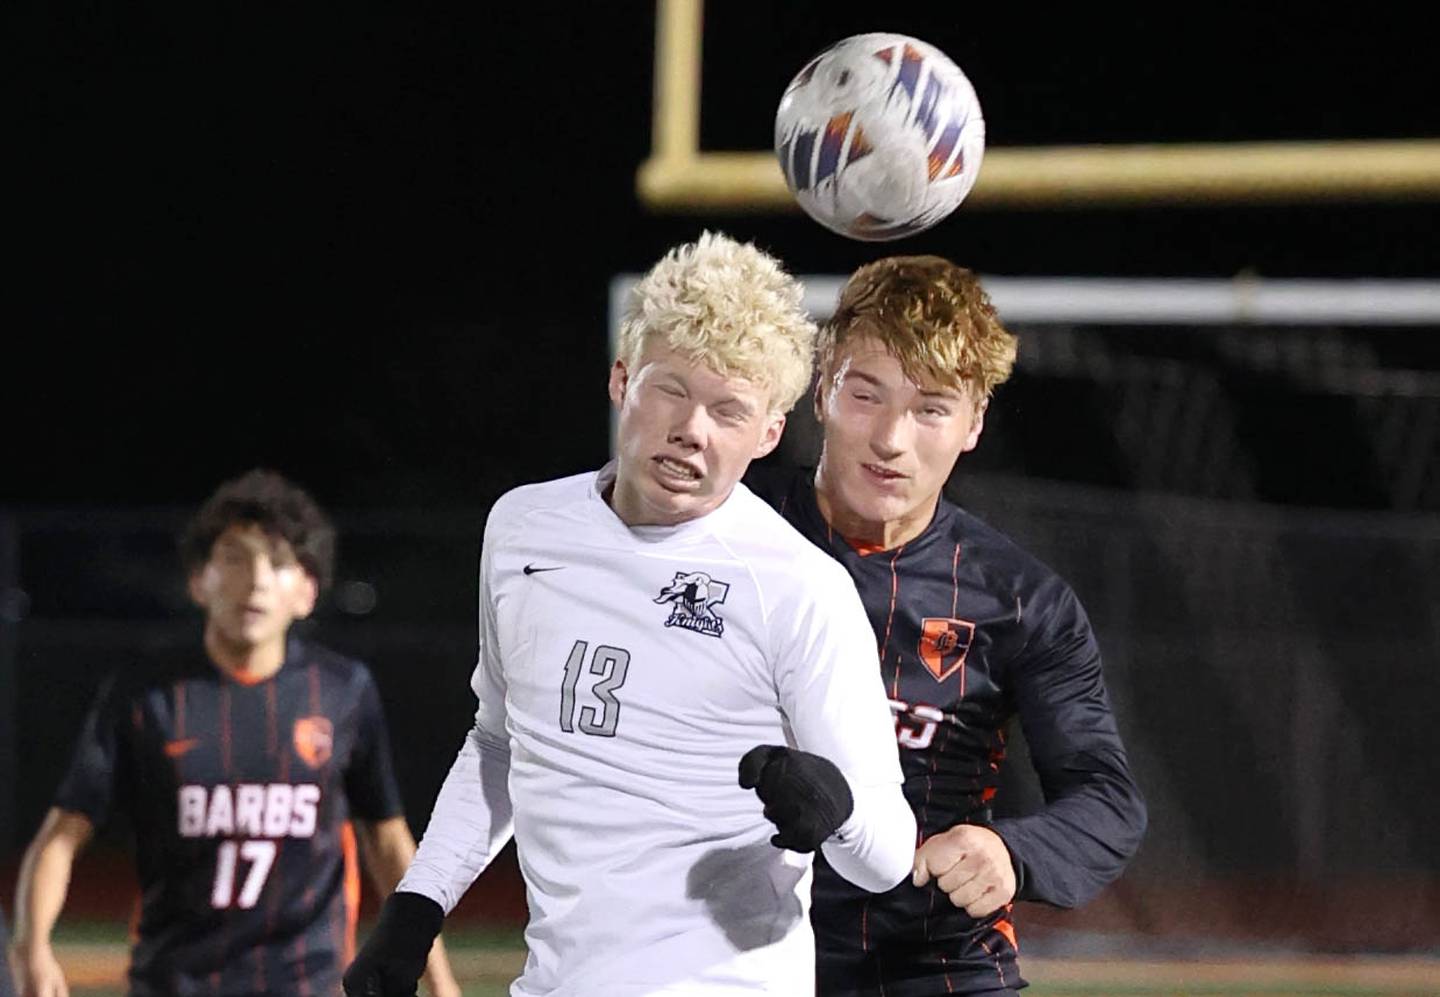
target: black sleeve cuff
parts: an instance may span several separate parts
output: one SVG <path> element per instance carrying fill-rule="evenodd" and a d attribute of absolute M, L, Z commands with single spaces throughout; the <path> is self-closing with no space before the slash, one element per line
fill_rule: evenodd
<path fill-rule="evenodd" d="M 394 940 L 403 951 L 427 953 L 440 931 L 445 917 L 444 909 L 433 900 L 418 893 L 406 892 L 395 892 L 387 900 L 383 906 L 377 931 Z"/>

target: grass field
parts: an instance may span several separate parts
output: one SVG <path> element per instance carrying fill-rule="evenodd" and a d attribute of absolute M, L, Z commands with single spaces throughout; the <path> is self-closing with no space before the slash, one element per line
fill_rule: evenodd
<path fill-rule="evenodd" d="M 1026 997 L 1186 997 L 1190 995 L 1259 995 L 1274 997 L 1435 997 L 1440 994 L 1440 959 L 1393 957 L 1295 957 L 1199 961 L 1183 960 L 1142 960 L 1112 961 L 1028 958 L 1021 965 L 1031 984 Z M 75 997 L 119 997 L 126 956 L 123 928 L 108 924 L 67 926 L 57 938 L 57 949 Z M 446 929 L 452 960 L 467 997 L 503 997 L 523 964 L 525 954 L 518 933 Z"/>

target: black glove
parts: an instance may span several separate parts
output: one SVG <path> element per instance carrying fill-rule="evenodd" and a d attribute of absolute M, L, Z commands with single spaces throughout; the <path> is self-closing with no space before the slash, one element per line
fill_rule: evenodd
<path fill-rule="evenodd" d="M 754 789 L 764 805 L 764 816 L 777 826 L 778 833 L 770 839 L 774 846 L 801 852 L 814 852 L 853 812 L 853 798 L 847 780 L 834 764 L 821 756 L 781 746 L 759 745 L 747 752 L 739 763 L 739 783 L 742 788 Z"/>
<path fill-rule="evenodd" d="M 407 892 L 395 892 L 384 903 L 377 925 L 343 976 L 344 993 L 350 997 L 415 997 L 419 978 L 425 970 L 428 954 L 443 924 L 444 912 L 439 904 L 419 894 Z"/>

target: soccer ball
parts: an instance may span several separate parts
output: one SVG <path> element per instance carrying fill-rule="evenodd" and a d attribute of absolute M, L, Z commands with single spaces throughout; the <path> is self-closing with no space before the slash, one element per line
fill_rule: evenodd
<path fill-rule="evenodd" d="M 984 121 L 974 88 L 960 69 L 941 50 L 914 38 L 898 34 L 870 33 L 845 38 L 813 58 L 790 83 L 780 101 L 775 121 L 775 150 L 789 188 L 809 216 L 839 234 L 864 241 L 886 241 L 910 235 L 933 226 L 956 209 L 975 183 L 984 150 Z"/>

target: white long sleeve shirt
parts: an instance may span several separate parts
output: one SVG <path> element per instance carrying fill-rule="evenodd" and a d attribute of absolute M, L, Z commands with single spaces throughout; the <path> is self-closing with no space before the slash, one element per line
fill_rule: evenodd
<path fill-rule="evenodd" d="M 866 890 L 888 890 L 909 874 L 915 845 L 915 820 L 903 797 L 892 718 L 876 665 L 875 641 L 856 591 L 843 568 L 803 538 L 742 485 L 712 514 L 674 527 L 626 527 L 602 497 L 614 467 L 511 491 L 492 508 L 481 556 L 479 660 L 471 683 L 479 702 L 475 723 L 443 787 L 416 857 L 398 889 L 431 897 L 448 911 L 514 832 L 529 900 L 528 961 L 512 995 L 802 994 L 813 991 L 813 941 L 808 920 L 810 857 L 774 848 L 759 799 L 737 783 L 738 759 L 757 744 L 785 744 L 825 756 L 844 772 L 856 800 L 853 815 L 822 849 L 836 870 Z"/>

